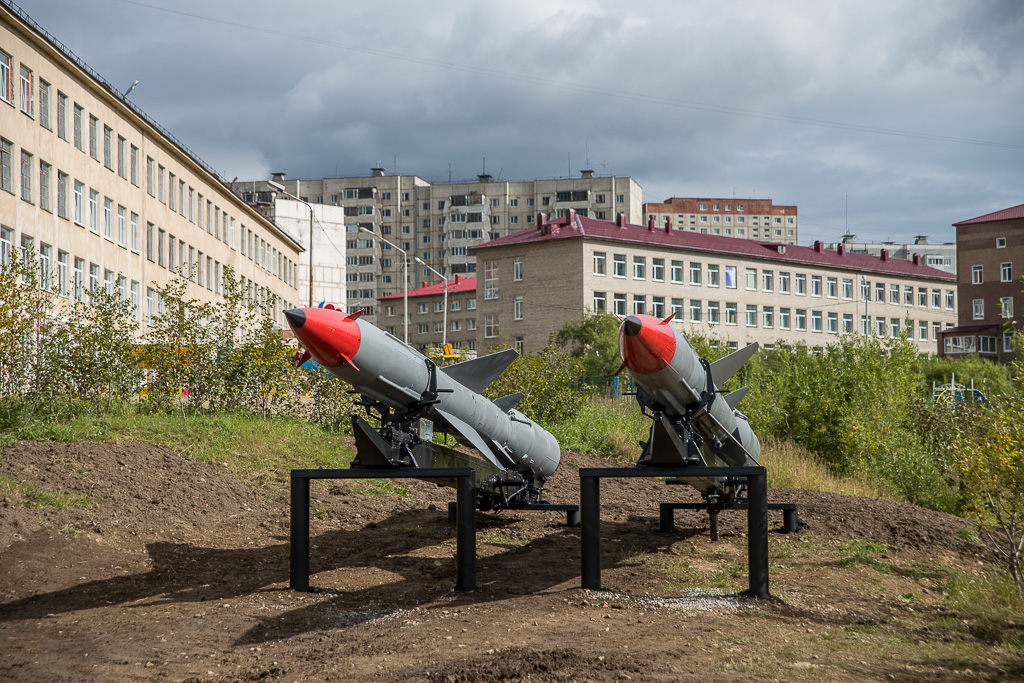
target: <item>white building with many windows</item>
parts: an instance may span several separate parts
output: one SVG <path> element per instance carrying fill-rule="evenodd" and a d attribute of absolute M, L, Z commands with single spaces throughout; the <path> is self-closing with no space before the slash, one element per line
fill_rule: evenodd
<path fill-rule="evenodd" d="M 13 258 L 17 250 L 38 255 L 45 286 L 61 297 L 84 298 L 86 288 L 102 287 L 132 302 L 137 321 L 157 313 L 161 304 L 154 289 L 167 283 L 175 271 L 186 272 L 191 281 L 188 296 L 213 302 L 221 293 L 225 268 L 233 269 L 253 298 L 272 304 L 280 321 L 280 310 L 299 301 L 296 266 L 302 246 L 243 201 L 211 169 L 18 9 L 0 2 L 0 259 Z"/>
<path fill-rule="evenodd" d="M 780 342 L 822 347 L 844 334 L 898 335 L 905 332 L 924 353 L 934 353 L 939 332 L 956 322 L 956 278 L 952 274 L 923 265 L 919 260 L 892 259 L 885 250 L 878 256 L 825 249 L 821 241 L 807 247 L 676 230 L 669 224 L 662 227 L 631 225 L 622 218 L 613 223 L 572 214 L 552 221 L 540 215 L 536 227 L 478 246 L 477 300 L 480 318 L 478 344 L 480 351 L 503 345 L 539 350 L 567 319 L 579 319 L 587 309 L 619 315 L 647 314 L 663 318 L 675 312 L 674 322 L 682 331 L 704 333 L 735 347 L 756 341 L 767 346 Z"/>

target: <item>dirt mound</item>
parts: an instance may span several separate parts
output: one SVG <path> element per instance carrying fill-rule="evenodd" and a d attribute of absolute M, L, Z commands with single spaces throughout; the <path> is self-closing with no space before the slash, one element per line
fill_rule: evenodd
<path fill-rule="evenodd" d="M 288 496 L 269 496 L 238 482 L 224 465 L 195 462 L 167 448 L 144 443 L 20 443 L 4 452 L 0 473 L 27 486 L 28 494 L 7 495 L 0 506 L 0 677 L 23 681 L 64 679 L 279 680 L 539 681 L 544 680 L 706 680 L 710 672 L 727 679 L 792 678 L 914 679 L 949 673 L 969 660 L 972 678 L 1000 678 L 1021 665 L 998 647 L 946 656 L 942 644 L 971 638 L 944 625 L 941 579 L 945 571 L 977 572 L 985 549 L 960 537 L 965 520 L 907 505 L 798 490 L 772 490 L 770 499 L 796 502 L 805 527 L 798 535 L 771 534 L 771 586 L 776 599 L 765 602 L 729 596 L 745 586 L 745 512 L 721 514 L 721 542 L 708 542 L 706 513 L 678 511 L 675 533 L 657 533 L 659 501 L 698 499 L 689 489 L 640 478 L 602 481 L 602 593 L 579 590 L 579 530 L 566 528 L 561 514 L 516 512 L 478 515 L 477 591 L 453 593 L 455 530 L 446 517 L 453 490 L 411 480 L 406 495 L 385 495 L 363 482 L 314 482 L 311 494 L 311 594 L 289 591 Z M 547 485 L 551 502 L 579 502 L 577 467 L 605 466 L 606 460 L 565 452 L 562 467 Z M 844 555 L 842 540 L 865 539 L 888 548 L 868 557 Z M 60 492 L 74 507 L 35 506 L 43 492 Z M 893 665 L 893 648 L 924 643 Z"/>

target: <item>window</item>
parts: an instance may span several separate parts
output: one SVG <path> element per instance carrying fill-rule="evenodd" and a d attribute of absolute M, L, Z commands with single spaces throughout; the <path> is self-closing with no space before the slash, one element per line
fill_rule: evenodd
<path fill-rule="evenodd" d="M 117 206 L 117 244 L 123 247 L 127 247 L 127 212 L 124 206 Z"/>
<path fill-rule="evenodd" d="M 34 172 L 33 155 L 22 149 L 21 156 L 21 197 L 23 201 L 32 202 L 33 183 L 32 180 Z"/>
<path fill-rule="evenodd" d="M 665 297 L 661 296 L 652 296 L 652 309 L 651 313 L 654 317 L 661 318 L 665 318 Z"/>
<path fill-rule="evenodd" d="M 99 161 L 99 122 L 97 117 L 90 115 L 89 118 L 89 155 L 94 159 Z"/>
<path fill-rule="evenodd" d="M 664 282 L 665 276 L 665 260 L 662 258 L 652 258 L 652 280 L 656 282 Z"/>
<path fill-rule="evenodd" d="M 833 299 L 838 298 L 838 282 L 837 278 L 831 277 L 826 278 L 827 292 L 827 297 Z"/>
<path fill-rule="evenodd" d="M 877 336 L 881 337 L 885 336 L 885 317 L 878 317 L 876 320 L 876 332 Z"/>
<path fill-rule="evenodd" d="M 772 292 L 774 288 L 774 275 L 773 271 L 766 270 L 762 272 L 762 291 L 767 292 Z"/>
<path fill-rule="evenodd" d="M 80 226 L 84 226 L 85 199 L 84 196 L 84 184 L 76 180 L 74 183 L 74 194 L 73 217 L 74 222 Z"/>
<path fill-rule="evenodd" d="M 852 279 L 844 278 L 842 282 L 842 293 L 843 299 L 852 300 L 854 296 L 854 287 Z M 911 290 L 912 293 L 912 287 Z"/>
<path fill-rule="evenodd" d="M 725 266 L 724 271 L 725 287 L 731 289 L 737 288 L 737 270 L 735 266 Z"/>
<path fill-rule="evenodd" d="M 1007 242 L 1005 237 L 998 237 L 1000 238 L 996 238 L 996 247 L 997 249 L 1006 247 Z"/>
<path fill-rule="evenodd" d="M 889 297 L 890 303 L 895 304 L 900 304 L 899 291 L 899 285 L 891 284 L 889 288 Z"/>
<path fill-rule="evenodd" d="M 8 103 L 13 105 L 12 60 L 12 56 L 0 50 L 0 99 Z"/>
<path fill-rule="evenodd" d="M 973 265 L 972 268 L 972 284 L 975 285 L 983 284 L 983 265 Z"/>
<path fill-rule="evenodd" d="M 499 333 L 499 323 L 497 315 L 484 315 L 484 338 L 496 338 Z"/>
<path fill-rule="evenodd" d="M 68 203 L 68 188 L 69 178 L 68 174 L 58 171 L 57 188 L 57 213 L 60 218 L 67 219 L 70 217 Z"/>
<path fill-rule="evenodd" d="M 514 297 L 513 302 L 513 320 L 523 320 L 523 297 L 519 297 Z"/>
<path fill-rule="evenodd" d="M 52 291 L 52 246 L 40 242 L 39 260 L 40 272 L 40 288 L 46 291 Z"/>
<path fill-rule="evenodd" d="M 770 306 L 764 306 L 762 309 L 762 326 L 765 328 L 770 329 L 774 327 L 774 307 Z"/>
<path fill-rule="evenodd" d="M 21 111 L 30 117 L 34 116 L 33 104 L 34 76 L 33 71 L 21 64 L 20 71 L 20 97 Z"/>
<path fill-rule="evenodd" d="M 0 265 L 6 265 L 10 261 L 13 250 L 13 229 L 6 227 L 0 227 Z"/>
<path fill-rule="evenodd" d="M 613 254 L 613 277 L 620 278 L 626 278 L 626 254 Z"/>
<path fill-rule="evenodd" d="M 72 294 L 75 300 L 79 302 L 83 301 L 84 287 L 84 259 L 75 257 L 74 262 L 74 267 L 72 285 Z"/>
<path fill-rule="evenodd" d="M 51 201 L 51 192 L 50 188 L 51 182 L 51 165 L 40 160 L 39 198 L 40 204 L 40 208 L 48 212 L 52 212 Z"/>
<path fill-rule="evenodd" d="M 130 248 L 133 253 L 138 253 L 139 247 L 138 214 L 132 212 L 130 215 L 130 228 L 129 232 L 130 242 Z"/>
<path fill-rule="evenodd" d="M 84 108 L 77 104 L 73 104 L 73 126 L 74 144 L 76 148 L 84 152 L 85 151 L 83 130 L 84 120 Z"/>
<path fill-rule="evenodd" d="M 822 327 L 822 312 L 817 310 L 811 312 L 811 331 L 815 333 L 821 333 L 823 328 Z"/>
<path fill-rule="evenodd" d="M 607 297 L 606 292 L 601 292 L 595 291 L 593 294 L 593 312 L 603 313 L 607 312 Z"/>
<path fill-rule="evenodd" d="M 633 256 L 633 280 L 644 280 L 646 277 L 646 257 L 642 256 Z"/>
<path fill-rule="evenodd" d="M 626 316 L 626 295 L 623 293 L 615 293 L 613 296 L 613 313 L 618 316 L 622 317 Z"/>
<path fill-rule="evenodd" d="M 1001 318 L 1013 319 L 1013 297 L 1002 297 L 1000 300 Z"/>
<path fill-rule="evenodd" d="M 718 265 L 707 265 L 707 283 L 708 287 L 720 287 L 720 270 Z"/>
<path fill-rule="evenodd" d="M 805 296 L 807 293 L 807 278 L 806 274 L 799 273 L 795 275 L 795 294 L 799 296 Z"/>
<path fill-rule="evenodd" d="M 785 330 L 789 330 L 791 326 L 791 310 L 788 308 L 779 308 L 779 328 Z"/>
<path fill-rule="evenodd" d="M 498 265 L 497 261 L 487 261 L 484 265 L 484 299 L 487 300 L 497 299 L 499 290 L 498 283 Z"/>
<path fill-rule="evenodd" d="M 39 117 L 40 125 L 49 130 L 52 130 L 50 115 L 50 84 L 40 78 L 39 83 Z"/>
<path fill-rule="evenodd" d="M 1005 262 L 1000 264 L 1000 282 L 1012 282 L 1012 262 Z"/>
<path fill-rule="evenodd" d="M 593 257 L 593 274 L 599 276 L 606 276 L 606 252 L 594 252 Z"/>
<path fill-rule="evenodd" d="M 780 294 L 790 294 L 790 272 L 780 272 L 778 278 L 778 285 Z"/>
<path fill-rule="evenodd" d="M 57 293 L 65 297 L 69 295 L 68 281 L 69 255 L 67 252 L 58 250 L 57 273 Z"/>
<path fill-rule="evenodd" d="M 900 333 L 900 318 L 890 318 L 890 333 L 892 337 L 898 337 Z"/>
<path fill-rule="evenodd" d="M 932 308 L 940 308 L 941 304 L 941 291 L 938 289 L 932 289 Z"/>
<path fill-rule="evenodd" d="M 110 241 L 114 241 L 114 207 L 112 199 L 108 198 L 104 198 L 103 234 L 104 238 Z"/>
<path fill-rule="evenodd" d="M 175 211 L 176 181 L 176 175 L 173 173 L 168 173 L 168 180 L 169 190 L 167 196 L 167 203 L 168 207 L 171 211 Z"/>
<path fill-rule="evenodd" d="M 114 170 L 113 163 L 113 130 L 108 126 L 104 125 L 103 130 L 103 152 L 104 158 L 103 160 L 104 166 L 110 170 Z"/>
<path fill-rule="evenodd" d="M 700 323 L 702 316 L 702 301 L 691 299 L 689 307 L 689 318 L 691 323 Z"/>
<path fill-rule="evenodd" d="M 795 309 L 795 329 L 798 331 L 807 331 L 807 314 L 805 309 Z"/>
<path fill-rule="evenodd" d="M 682 260 L 672 260 L 670 266 L 670 274 L 671 282 L 677 284 L 682 284 L 683 282 L 684 265 Z"/>
<path fill-rule="evenodd" d="M 757 288 L 757 273 L 756 269 L 747 268 L 746 271 L 746 289 L 754 292 Z"/>
<path fill-rule="evenodd" d="M 843 313 L 843 325 L 842 329 L 843 333 L 848 334 L 852 334 L 854 330 L 854 321 L 853 314 L 849 314 Z"/>
<path fill-rule="evenodd" d="M 162 203 L 166 203 L 167 199 L 166 184 L 166 170 L 162 165 L 158 164 L 157 167 L 157 198 Z"/>
<path fill-rule="evenodd" d="M 57 95 L 57 134 L 59 138 L 66 141 L 68 140 L 67 123 L 66 119 L 67 115 L 67 110 L 68 96 L 58 90 Z"/>
<path fill-rule="evenodd" d="M 838 334 L 838 313 L 834 312 L 828 312 L 827 317 L 827 330 L 829 334 Z"/>
<path fill-rule="evenodd" d="M 955 310 L 955 294 L 954 290 L 945 290 L 945 306 L 947 310 Z"/>
<path fill-rule="evenodd" d="M 727 302 L 725 305 L 725 325 L 737 325 L 738 309 L 738 305 L 734 302 Z"/>
<path fill-rule="evenodd" d="M 90 189 L 89 192 L 89 230 L 98 235 L 100 222 L 99 215 L 99 196 L 97 191 Z"/>
<path fill-rule="evenodd" d="M 756 327 L 757 323 L 757 305 L 748 304 L 746 305 L 745 318 L 745 323 L 747 327 Z"/>
<path fill-rule="evenodd" d="M 702 265 L 697 262 L 691 262 L 689 270 L 689 284 L 692 286 L 700 286 L 702 278 Z"/>
<path fill-rule="evenodd" d="M 927 307 L 928 296 L 928 292 L 927 288 L 919 287 L 917 294 L 917 302 L 918 306 L 923 307 Z"/>
<path fill-rule="evenodd" d="M 633 315 L 646 315 L 646 295 L 641 295 L 633 294 Z"/>

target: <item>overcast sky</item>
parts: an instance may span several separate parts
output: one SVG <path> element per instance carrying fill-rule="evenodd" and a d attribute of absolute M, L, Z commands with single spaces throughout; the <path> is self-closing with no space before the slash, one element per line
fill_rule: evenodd
<path fill-rule="evenodd" d="M 502 181 L 575 175 L 582 169 L 637 179 L 649 203 L 675 196 L 762 198 L 799 206 L 800 242 L 837 240 L 847 229 L 863 240 L 954 239 L 951 223 L 1024 202 L 1024 3 L 1017 0 L 700 1 L 518 0 L 513 2 L 280 0 L 19 0 L 23 10 L 121 91 L 140 80 L 130 98 L 226 178 L 265 179 L 271 171 L 285 170 L 291 178 L 368 174 L 372 165 L 437 181 L 472 179 L 483 168 Z"/>

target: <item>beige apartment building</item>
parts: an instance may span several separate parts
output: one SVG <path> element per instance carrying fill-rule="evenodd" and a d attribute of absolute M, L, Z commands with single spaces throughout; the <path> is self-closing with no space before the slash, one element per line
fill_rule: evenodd
<path fill-rule="evenodd" d="M 623 212 L 631 221 L 642 219 L 642 189 L 632 178 L 600 176 L 589 170 L 582 171 L 580 177 L 497 182 L 491 175 L 480 174 L 474 182 L 431 183 L 417 176 L 387 174 L 384 168 L 373 168 L 369 176 L 328 178 L 312 180 L 286 179 L 283 174 L 274 174 L 273 181 L 283 184 L 287 191 L 309 202 L 343 206 L 346 218 L 347 307 L 367 310 L 366 319 L 381 326 L 376 299 L 403 292 L 403 251 L 409 257 L 409 285 L 434 278 L 427 265 L 448 276 L 457 274 L 471 276 L 477 271 L 472 248 L 532 225 L 538 212 L 559 216 L 571 211 L 605 220 Z M 249 202 L 271 202 L 275 193 L 265 181 L 234 183 L 233 187 Z M 413 257 L 422 260 L 424 265 L 413 263 Z"/>
<path fill-rule="evenodd" d="M 34 252 L 39 260 L 44 286 L 59 296 L 84 300 L 87 288 L 102 287 L 133 303 L 135 319 L 143 323 L 162 308 L 154 287 L 165 285 L 179 268 L 190 273 L 189 296 L 212 302 L 221 294 L 224 270 L 231 267 L 254 299 L 271 303 L 277 312 L 300 301 L 295 267 L 302 247 L 232 192 L 217 174 L 18 9 L 0 3 L 0 260 Z"/>
<path fill-rule="evenodd" d="M 458 275 L 448 281 L 447 314 L 445 310 L 445 283 L 428 284 L 424 282 L 421 287 L 408 291 L 409 344 L 423 353 L 429 348 L 440 348 L 445 343 L 449 344 L 464 357 L 475 357 L 477 345 L 476 278 Z M 380 327 L 394 336 L 404 340 L 405 329 L 402 320 L 405 304 L 405 294 L 401 293 L 379 298 L 381 320 Z"/>
<path fill-rule="evenodd" d="M 663 318 L 675 311 L 674 324 L 682 331 L 713 336 L 734 347 L 756 341 L 768 347 L 780 341 L 822 348 L 843 334 L 897 335 L 905 331 L 924 353 L 935 353 L 939 331 L 956 324 L 956 276 L 911 260 L 893 259 L 885 250 L 878 256 L 825 249 L 821 242 L 805 247 L 678 230 L 670 226 L 634 225 L 621 218 L 612 223 L 570 213 L 557 220 L 539 216 L 534 228 L 477 246 L 478 349 L 482 353 L 495 346 L 512 345 L 528 351 L 542 349 L 567 319 L 580 319 L 586 310 L 608 312 L 619 316 L 640 313 Z"/>
<path fill-rule="evenodd" d="M 669 221 L 678 230 L 795 245 L 798 240 L 798 211 L 796 206 L 786 205 L 774 205 L 771 199 L 672 198 L 662 203 L 644 203 L 644 222 L 654 221 L 657 226 Z"/>

